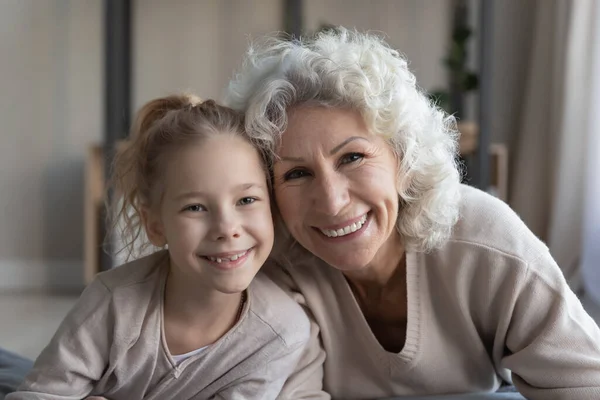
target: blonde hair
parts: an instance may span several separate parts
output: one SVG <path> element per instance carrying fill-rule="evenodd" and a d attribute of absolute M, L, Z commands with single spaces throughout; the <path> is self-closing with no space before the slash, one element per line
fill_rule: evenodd
<path fill-rule="evenodd" d="M 150 244 L 144 235 L 142 211 L 153 209 L 159 201 L 163 186 L 161 181 L 165 154 L 173 149 L 212 135 L 222 133 L 237 134 L 250 141 L 245 134 L 243 114 L 217 104 L 212 100 L 202 101 L 194 95 L 182 94 L 155 99 L 147 103 L 138 111 L 130 133 L 130 137 L 117 148 L 113 162 L 109 186 L 113 192 L 113 204 L 109 206 L 110 224 L 123 241 L 122 249 L 116 249 L 117 253 L 126 249 L 128 259 L 142 253 Z"/>
<path fill-rule="evenodd" d="M 434 105 L 417 85 L 415 76 L 409 71 L 407 61 L 377 36 L 339 28 L 318 34 L 314 39 L 289 41 L 270 36 L 249 47 L 240 73 L 230 82 L 226 104 L 245 113 L 247 133 L 269 149 L 271 160 L 277 158 L 275 153 L 287 124 L 287 113 L 290 108 L 303 105 L 351 109 L 360 112 L 371 132 L 384 136 L 398 157 L 398 181 L 400 205 L 397 227 L 408 246 L 420 251 L 427 251 L 442 245 L 450 235 L 459 215 L 460 189 L 460 171 L 456 160 L 458 135 L 455 119 Z"/>

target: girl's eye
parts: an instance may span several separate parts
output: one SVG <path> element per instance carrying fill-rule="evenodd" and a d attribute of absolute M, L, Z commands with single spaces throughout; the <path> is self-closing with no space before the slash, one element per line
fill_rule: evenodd
<path fill-rule="evenodd" d="M 199 204 L 193 204 L 195 205 L 190 205 L 184 208 L 184 211 L 196 212 L 205 211 L 205 207 Z"/>
<path fill-rule="evenodd" d="M 289 171 L 284 175 L 284 179 L 285 181 L 297 179 L 302 178 L 308 176 L 308 174 L 305 170 L 299 169 L 294 169 L 290 171 Z"/>
<path fill-rule="evenodd" d="M 238 203 L 240 205 L 248 205 L 254 203 L 257 199 L 253 197 L 245 197 L 241 199 L 240 199 Z"/>
<path fill-rule="evenodd" d="M 360 153 L 350 153 L 343 155 L 340 160 L 340 164 L 348 164 L 353 163 L 360 160 L 364 158 L 364 154 Z"/>

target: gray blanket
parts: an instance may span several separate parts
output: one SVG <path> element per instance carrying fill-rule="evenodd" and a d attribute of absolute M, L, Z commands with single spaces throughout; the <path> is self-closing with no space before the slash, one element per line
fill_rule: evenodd
<path fill-rule="evenodd" d="M 32 366 L 32 361 L 8 351 L 0 348 L 0 400 L 4 399 L 5 395 L 15 390 Z"/>

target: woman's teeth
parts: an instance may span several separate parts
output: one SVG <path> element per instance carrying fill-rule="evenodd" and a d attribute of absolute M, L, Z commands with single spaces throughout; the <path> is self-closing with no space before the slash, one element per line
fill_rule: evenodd
<path fill-rule="evenodd" d="M 343 228 L 335 230 L 319 229 L 323 234 L 329 237 L 337 237 L 344 236 L 357 231 L 364 225 L 367 219 L 367 214 L 365 214 L 360 220 Z"/>
<path fill-rule="evenodd" d="M 243 257 L 249 251 L 247 250 L 229 257 L 228 258 L 224 257 L 215 257 L 207 256 L 205 257 L 211 261 L 219 263 L 224 262 L 228 262 L 235 261 L 241 257 Z"/>

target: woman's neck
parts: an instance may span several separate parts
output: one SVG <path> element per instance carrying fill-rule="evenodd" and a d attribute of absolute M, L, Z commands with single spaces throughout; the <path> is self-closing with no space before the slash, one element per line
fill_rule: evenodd
<path fill-rule="evenodd" d="M 406 277 L 406 260 L 404 248 L 398 240 L 391 240 L 386 243 L 386 247 L 381 249 L 373 263 L 357 273 L 346 274 L 349 285 L 369 327 L 383 348 L 388 351 L 396 353 L 401 351 L 405 344 L 408 310 L 407 286 Z"/>
<path fill-rule="evenodd" d="M 399 233 L 395 232 L 383 245 L 369 264 L 359 270 L 353 271 L 345 271 L 344 274 L 349 281 L 353 284 L 355 288 L 369 288 L 372 290 L 377 289 L 382 290 L 395 281 L 394 277 L 399 275 L 405 275 L 405 251 L 402 239 Z"/>
<path fill-rule="evenodd" d="M 176 268 L 170 267 L 165 288 L 164 301 L 164 325 L 167 343 L 172 354 L 182 354 L 213 343 L 219 339 L 233 327 L 241 314 L 242 304 L 242 293 L 227 294 L 217 291 L 202 284 L 200 280 L 195 280 L 178 272 Z"/>

